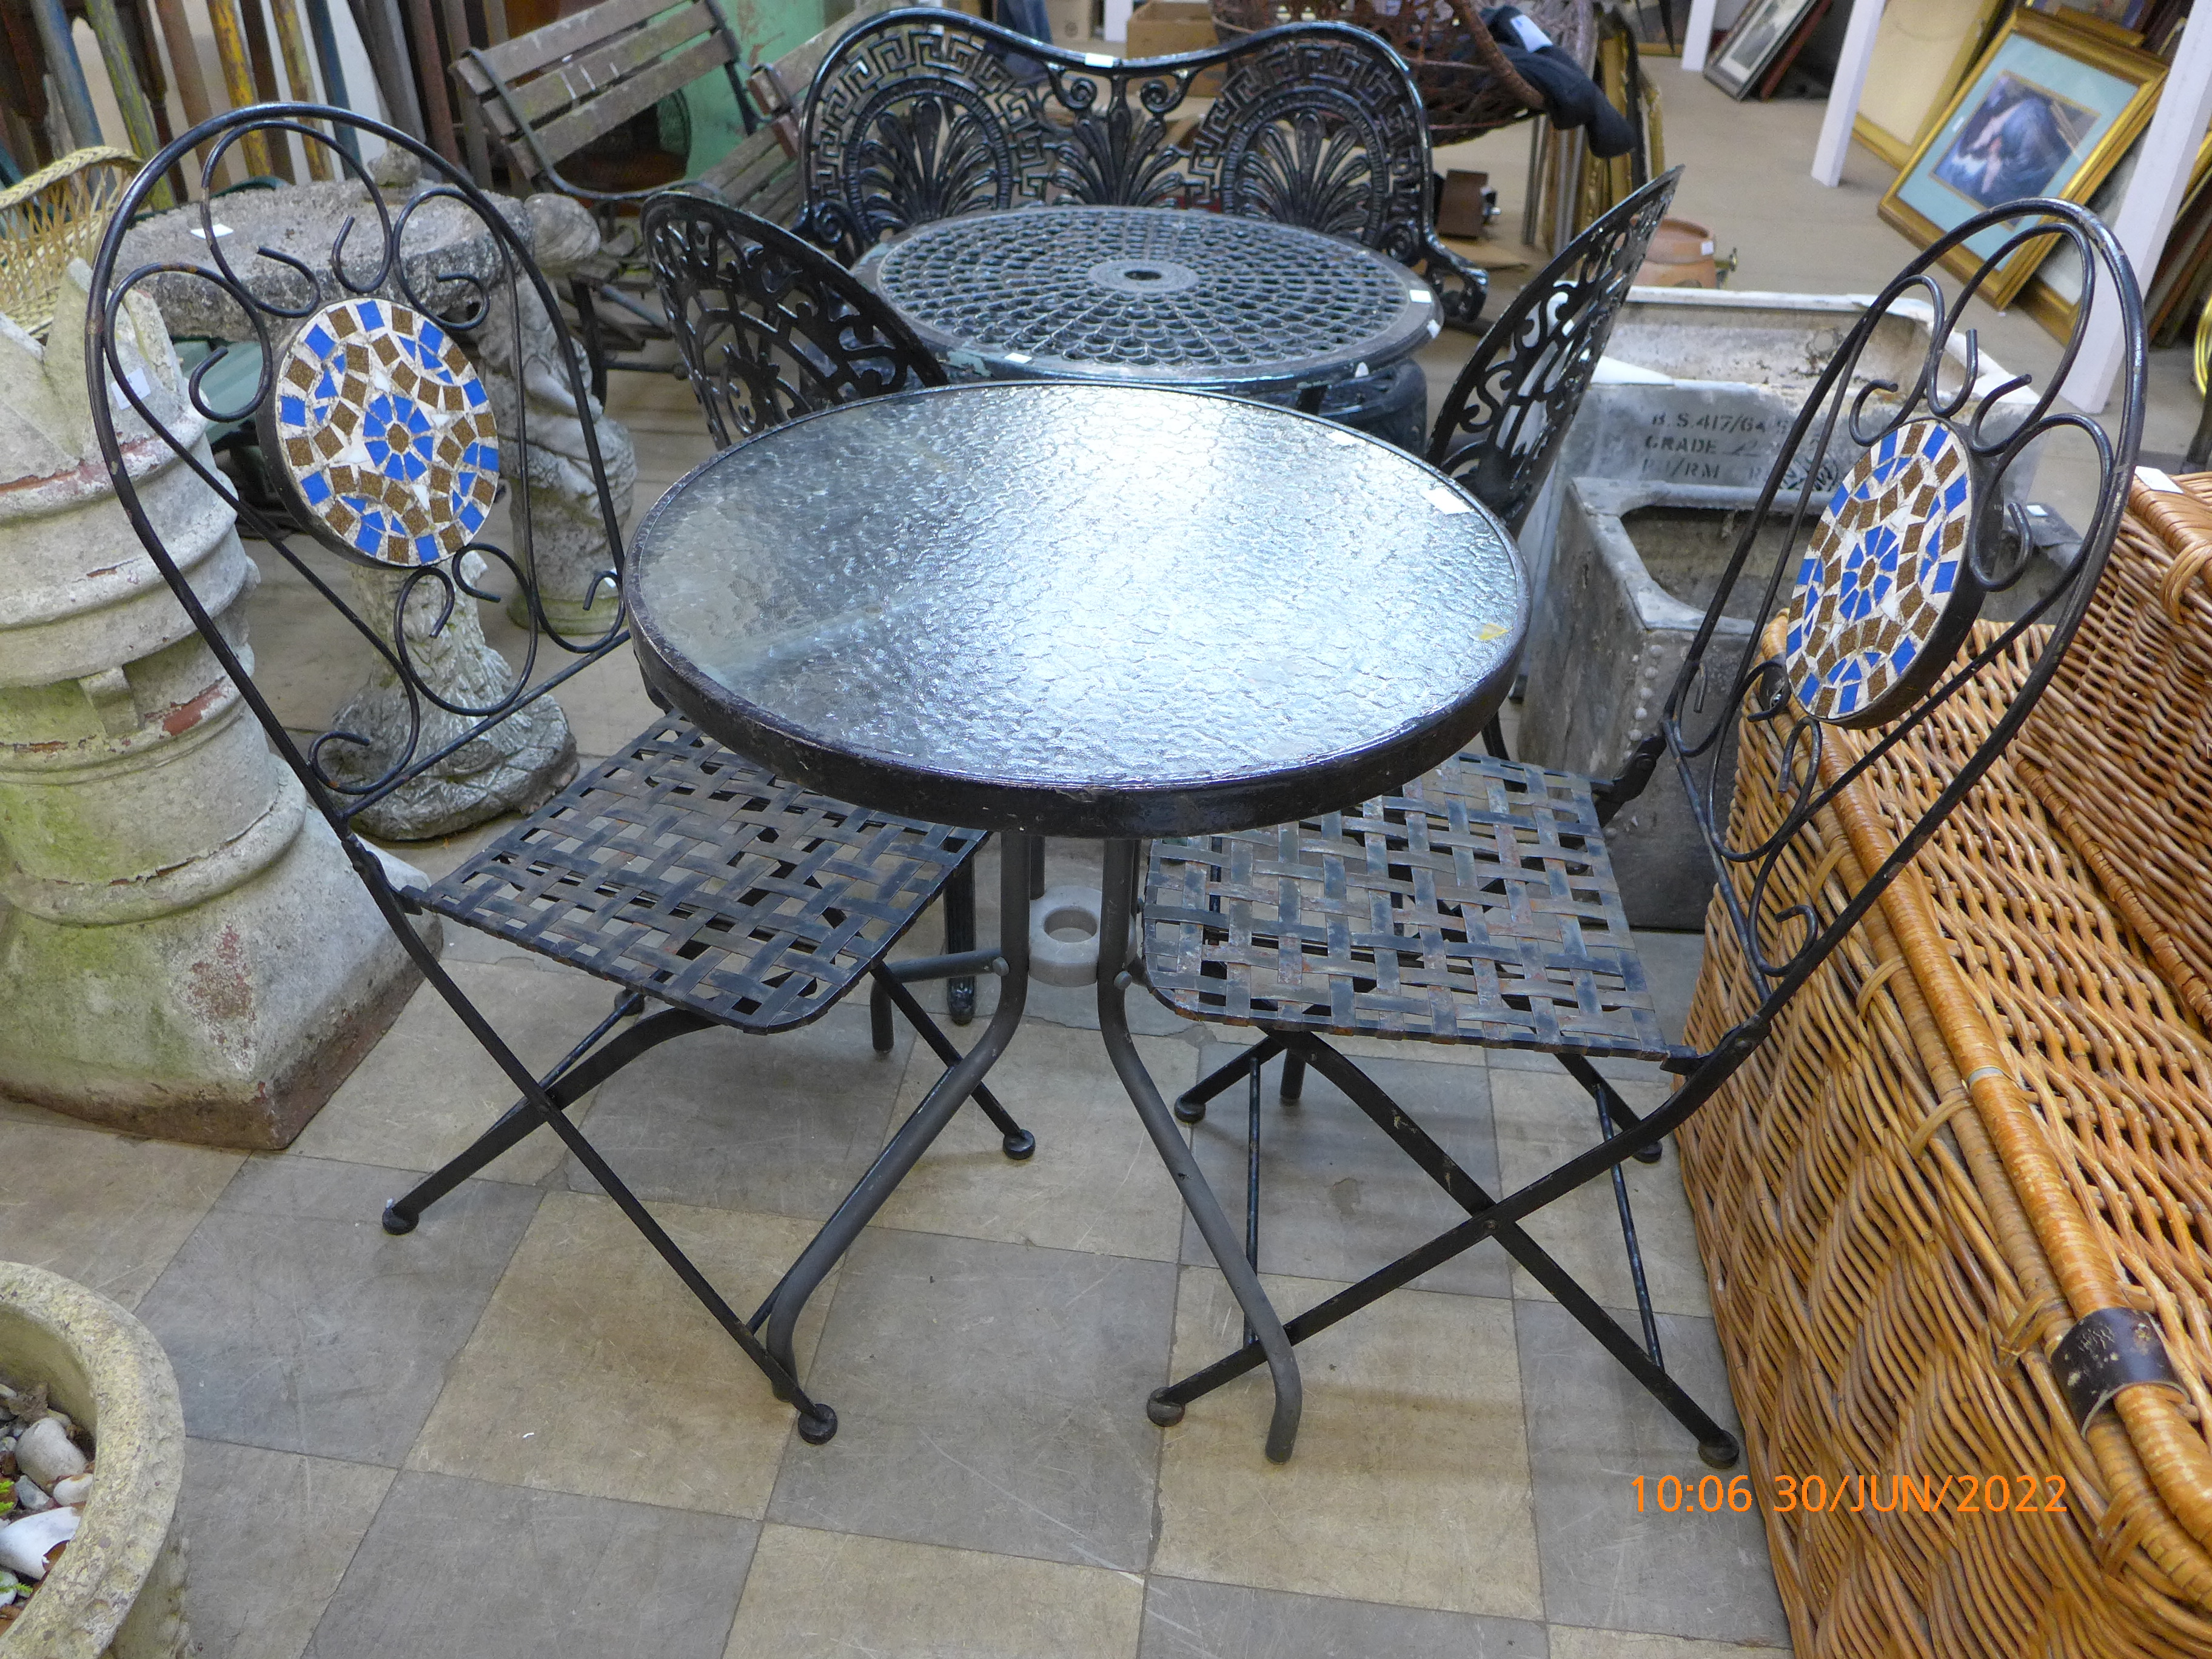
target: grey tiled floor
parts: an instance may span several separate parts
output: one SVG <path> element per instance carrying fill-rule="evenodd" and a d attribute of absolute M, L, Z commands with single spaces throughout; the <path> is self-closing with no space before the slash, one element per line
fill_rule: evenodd
<path fill-rule="evenodd" d="M 1788 1639 L 1754 1516 L 1638 1514 L 1632 1480 L 1704 1474 L 1689 1440 L 1492 1245 L 1470 1253 L 1305 1346 L 1306 1420 L 1291 1463 L 1264 1461 L 1265 1383 L 1249 1377 L 1200 1402 L 1170 1431 L 1146 1421 L 1145 1394 L 1236 1340 L 1236 1315 L 1099 1048 L 1086 994 L 1043 988 L 993 1083 L 1040 1139 L 1033 1161 L 1010 1165 L 978 1114 L 961 1115 L 815 1299 L 799 1345 L 808 1382 L 841 1412 L 836 1439 L 808 1448 L 763 1383 L 590 1182 L 542 1138 L 512 1152 L 398 1239 L 377 1226 L 380 1202 L 462 1146 L 508 1097 L 445 1010 L 421 997 L 288 1153 L 258 1158 L 134 1141 L 0 1103 L 0 1250 L 75 1275 L 139 1311 L 176 1361 L 191 1440 L 184 1498 L 193 1627 L 207 1659 L 492 1659 L 1004 1656 L 1006 1659 L 1714 1659 L 1777 1652 Z M 667 1228 L 740 1308 L 754 1304 L 936 1073 L 909 1042 L 876 1059 L 857 1008 L 778 1040 L 705 1033 L 665 1047 L 599 1091 L 583 1121 Z M 1745 252 L 1739 286 L 1871 290 L 1908 252 L 1872 215 L 1875 169 L 1857 153 L 1839 193 L 1803 180 L 1817 106 L 1738 105 L 1662 65 L 1669 150 L 1692 167 L 1679 206 Z M 1262 1264 L 1279 1302 L 1303 1306 L 1452 1218 L 1438 1194 L 1316 1079 L 1296 1109 L 1267 1108 Z M 1587 1100 L 1540 1057 L 1350 1044 L 1480 1180 L 1513 1183 L 1595 1132 Z M 1669 1362 L 1701 1401 L 1728 1409 L 1718 1352 L 1673 1154 L 1629 1173 Z M 609 988 L 482 938 L 448 935 L 447 962 L 528 1057 L 549 1056 L 608 1006 Z M 326 715 L 358 672 L 296 588 L 273 576 L 254 602 L 254 643 L 289 718 Z M 628 379 L 617 406 L 638 441 L 640 511 L 709 451 L 684 387 Z M 1628 1305 L 1616 1220 L 1600 1186 L 1529 1229 L 1609 1305 Z M 653 718 L 628 663 L 615 658 L 562 692 L 582 750 L 600 755 Z M 1191 1026 L 1146 1001 L 1135 1009 L 1146 1061 L 1172 1091 L 1230 1052 L 1238 1033 Z M 1695 938 L 1650 935 L 1644 943 L 1665 1018 L 1678 1025 L 1699 960 Z M 1194 1135 L 1202 1163 L 1231 1192 L 1241 1160 L 1241 1100 L 1231 1094 Z M 1517 131 L 1443 159 L 1490 169 L 1514 211 L 1526 140 Z M 2046 367 L 2049 343 L 2014 317 L 1985 336 L 2007 363 Z M 2161 368 L 2149 441 L 2180 447 L 2187 403 Z M 1439 395 L 1468 343 L 1447 335 L 1423 356 Z M 1079 882 L 1096 860 L 1056 843 L 1054 878 Z M 434 874 L 475 838 L 404 852 Z"/>
<path fill-rule="evenodd" d="M 842 1417 L 830 1445 L 806 1447 L 756 1374 L 602 1195 L 550 1144 L 526 1143 L 396 1239 L 377 1225 L 380 1206 L 504 1103 L 453 1022 L 423 996 L 289 1152 L 252 1158 L 125 1140 L 25 1109 L 0 1107 L 0 1194 L 11 1251 L 85 1277 L 138 1310 L 176 1363 L 191 1439 L 185 1498 L 195 1633 L 210 1659 L 648 1654 L 678 1659 L 862 1653 L 1141 1658 L 1605 1655 L 1698 1659 L 1779 1648 L 1787 1637 L 1753 1519 L 1638 1516 L 1628 1480 L 1702 1474 L 1692 1445 L 1489 1246 L 1306 1345 L 1306 1414 L 1297 1457 L 1279 1468 L 1261 1456 L 1265 1385 L 1231 1384 L 1164 1432 L 1144 1417 L 1148 1390 L 1233 1344 L 1237 1316 L 1089 1028 L 1032 1017 L 994 1079 L 1040 1137 L 1034 1160 L 1009 1164 L 980 1114 L 963 1113 L 817 1297 L 799 1337 L 806 1381 Z M 757 1301 L 936 1072 L 908 1043 L 878 1060 L 857 1009 L 793 1040 L 703 1033 L 666 1046 L 599 1091 L 584 1121 L 678 1241 L 740 1307 Z M 1316 1078 L 1297 1108 L 1269 1106 L 1263 1268 L 1284 1306 L 1311 1302 L 1450 1219 L 1435 1194 L 1347 1103 Z M 1415 1048 L 1365 1062 L 1486 1182 L 1591 1130 L 1585 1098 L 1547 1073 Z M 1726 1402 L 1673 1159 L 1634 1174 L 1670 1358 L 1705 1400 Z M 514 956 L 459 965 L 470 990 L 532 1047 L 598 1012 L 609 993 L 570 971 Z M 1156 1011 L 1142 1053 L 1164 1088 L 1185 1087 L 1235 1042 Z M 1617 1227 L 1603 1204 L 1548 1243 L 1622 1300 Z M 1241 1099 L 1194 1132 L 1202 1158 L 1232 1195 L 1241 1164 Z M 1697 956 L 1656 936 L 1651 957 L 1678 979 Z M 29 1163 L 69 1171 L 55 1196 L 15 1177 Z M 1054 878 L 1081 878 L 1081 849 L 1054 848 Z"/>

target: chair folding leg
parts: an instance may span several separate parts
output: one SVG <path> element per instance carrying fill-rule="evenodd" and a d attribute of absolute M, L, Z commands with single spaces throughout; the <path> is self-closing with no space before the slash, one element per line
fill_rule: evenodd
<path fill-rule="evenodd" d="M 1285 1040 L 1281 1035 L 1270 1032 L 1259 1044 L 1244 1051 L 1177 1097 L 1172 1109 L 1178 1121 L 1193 1125 L 1204 1119 L 1207 1103 L 1238 1082 L 1250 1065 L 1261 1064 L 1285 1050 Z"/>
<path fill-rule="evenodd" d="M 567 1106 L 641 1053 L 674 1036 L 716 1024 L 689 1010 L 670 1009 L 641 1021 L 629 1032 L 586 1055 L 592 1044 L 643 1002 L 635 993 L 622 998 L 612 1012 L 554 1071 L 551 1086 L 538 1084 L 538 1099 L 527 1094 L 470 1149 L 386 1208 L 385 1226 L 396 1234 L 412 1231 L 423 1207 L 537 1127 L 549 1127 L 684 1285 L 767 1378 L 776 1398 L 796 1407 L 799 1437 L 810 1443 L 824 1443 L 836 1433 L 837 1419 L 833 1408 L 811 1398 L 798 1382 L 795 1366 L 772 1355 L 565 1114 Z M 535 1082 L 453 983 L 435 958 L 419 950 L 410 950 L 428 977 L 512 1078 Z"/>
<path fill-rule="evenodd" d="M 1525 1232 L 1517 1221 L 1497 1224 L 1489 1233 L 1698 1440 L 1700 1458 L 1717 1469 L 1733 1467 L 1741 1455 L 1737 1440 L 1719 1425 L 1584 1288 Z M 1343 1092 L 1457 1204 L 1477 1219 L 1497 1202 L 1350 1060 L 1310 1033 L 1279 1034 L 1284 1049 L 1302 1052 L 1331 1084 Z M 1441 1249 L 1451 1235 L 1445 1235 L 1285 1322 L 1283 1329 L 1295 1346 L 1480 1242 L 1480 1235 L 1453 1249 Z M 1156 1393 L 1153 1400 L 1176 1411 L 1266 1361 L 1265 1351 L 1249 1339 L 1241 1349 Z"/>
<path fill-rule="evenodd" d="M 899 979 L 878 964 L 875 967 L 876 982 L 948 1069 L 962 1059 L 957 1050 Z M 1034 1152 L 1036 1143 L 1033 1133 L 1022 1127 L 985 1085 L 978 1081 L 970 1097 L 1001 1133 L 1004 1155 L 1016 1163 L 1028 1159 Z"/>
<path fill-rule="evenodd" d="M 1584 1055 L 1562 1053 L 1554 1055 L 1565 1070 L 1589 1092 L 1597 1104 L 1601 1121 L 1608 1121 L 1632 1130 L 1641 1121 L 1641 1115 L 1634 1112 Z M 1638 1162 L 1654 1165 L 1662 1156 L 1662 1147 L 1656 1143 L 1632 1154 Z"/>
<path fill-rule="evenodd" d="M 626 1033 L 593 1051 L 595 1046 L 618 1021 L 640 1011 L 644 998 L 634 992 L 618 1000 L 611 1013 L 539 1082 L 556 1113 L 566 1109 L 639 1055 L 669 1039 L 714 1025 L 704 1015 L 671 1008 L 645 1018 Z M 411 1231 L 428 1207 L 544 1124 L 545 1119 L 526 1097 L 517 1102 L 467 1148 L 384 1207 L 382 1224 L 387 1232 L 400 1236 Z"/>

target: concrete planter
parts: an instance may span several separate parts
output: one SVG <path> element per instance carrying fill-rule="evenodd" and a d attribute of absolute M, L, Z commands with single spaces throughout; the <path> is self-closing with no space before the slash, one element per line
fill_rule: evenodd
<path fill-rule="evenodd" d="M 1638 287 L 1625 303 L 1607 351 L 1522 530 L 1521 546 L 1540 605 L 1557 539 L 1566 533 L 1565 500 L 1569 479 L 1604 478 L 1658 485 L 1753 489 L 1760 488 L 1808 394 L 1871 297 Z M 1929 348 L 1932 313 L 1923 302 L 1906 301 L 1891 309 L 1861 358 L 1855 385 L 1875 380 L 1911 385 Z M 2006 476 L 2006 494 L 2019 496 L 2031 486 L 2033 469 L 2026 458 Z M 1832 447 L 1826 481 L 1832 482 L 1856 457 L 1840 440 Z M 1990 388 L 2008 377 L 1984 352 L 1978 363 L 1979 387 Z M 2030 395 L 2014 392 L 2000 404 L 2022 416 L 2033 406 Z M 1947 351 L 1963 368 L 1963 341 L 1954 336 Z M 1992 434 L 2006 429 L 2001 413 L 1990 427 Z"/>
<path fill-rule="evenodd" d="M 1638 740 L 1656 728 L 1659 716 L 1756 491 L 1577 478 L 1567 483 L 1551 585 L 1537 616 L 1525 659 L 1528 677 L 1516 755 L 1524 760 L 1599 777 L 1613 775 Z M 1671 757 L 1664 761 L 1644 793 L 1613 818 L 1607 836 L 1628 919 L 1638 927 L 1701 929 L 1713 882 L 1711 863 Z M 1732 662 L 1752 630 L 1748 620 L 1725 619 L 1713 655 Z M 1733 793 L 1733 752 L 1729 752 L 1712 787 L 1723 811 Z M 1743 591 L 1747 618 L 1759 595 Z"/>
<path fill-rule="evenodd" d="M 1616 775 L 1637 743 L 1657 727 L 1662 711 L 1758 490 L 1581 478 L 1568 483 L 1550 589 L 1535 615 L 1524 661 L 1528 676 L 1516 755 L 1535 763 L 1601 778 Z M 1663 760 L 1646 790 L 1607 825 L 1607 842 L 1629 921 L 1638 927 L 1699 931 L 1714 884 L 1711 864 L 1671 757 Z M 1762 584 L 1747 580 L 1732 598 L 1710 658 L 1732 671 L 1749 635 Z M 1699 761 L 1698 783 L 1724 816 L 1733 798 L 1734 726 L 1730 725 L 1714 775 Z M 1991 621 L 2014 621 L 2045 582 L 2034 576 L 2014 589 L 1984 599 L 1978 615 Z M 2045 508 L 2028 508 L 2049 558 L 2069 559 L 2075 537 Z M 1747 569 L 1766 570 L 1790 519 L 1778 512 Z M 1699 731 L 1714 705 L 1690 721 Z"/>
<path fill-rule="evenodd" d="M 45 1382 L 53 1405 L 91 1430 L 97 1441 L 96 1478 L 79 1530 L 22 1614 L 0 1639 L 0 1655 L 40 1659 L 179 1659 L 191 1650 L 182 1606 L 185 1555 L 176 1511 L 183 1474 L 185 1439 L 176 1382 L 164 1352 L 146 1328 L 118 1305 L 60 1276 L 20 1263 L 0 1262 L 0 1368 L 19 1381 Z"/>

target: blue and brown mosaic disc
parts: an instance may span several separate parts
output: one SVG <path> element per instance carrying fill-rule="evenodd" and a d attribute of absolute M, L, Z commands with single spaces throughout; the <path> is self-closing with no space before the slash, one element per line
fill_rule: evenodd
<path fill-rule="evenodd" d="M 333 544 L 357 558 L 381 565 L 410 567 L 436 562 L 456 553 L 481 531 L 496 493 L 499 457 L 489 398 L 472 365 L 446 330 L 412 308 L 380 299 L 358 299 L 326 307 L 307 320 L 280 361 L 272 413 L 276 452 L 305 509 Z"/>
<path fill-rule="evenodd" d="M 1967 456 L 1955 435 L 1939 422 L 1920 420 L 1882 437 L 1858 460 L 1834 490 L 1800 566 L 1790 604 L 1785 659 L 1798 699 L 1816 717 L 1844 726 L 1871 725 L 1899 714 L 1924 689 L 1978 606 L 1978 592 L 1964 563 L 1974 500 Z"/>

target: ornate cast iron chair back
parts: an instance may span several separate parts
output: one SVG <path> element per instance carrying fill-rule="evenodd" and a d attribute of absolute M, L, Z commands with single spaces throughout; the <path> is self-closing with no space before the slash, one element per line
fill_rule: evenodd
<path fill-rule="evenodd" d="M 850 263 L 885 235 L 939 217 L 1048 202 L 1206 209 L 1270 219 L 1352 238 L 1425 270 L 1455 325 L 1469 326 L 1480 314 L 1486 277 L 1437 240 L 1431 216 L 1431 155 L 1425 116 L 1403 63 L 1376 37 L 1340 23 L 1294 23 L 1200 52 L 1150 60 L 1113 60 L 1060 50 L 956 12 L 913 8 L 889 13 L 849 33 L 823 61 L 809 92 L 803 128 L 806 204 L 801 228 Z M 1184 143 L 1175 142 L 1178 118 L 1199 76 L 1218 69 L 1223 81 L 1211 108 Z"/>
<path fill-rule="evenodd" d="M 1714 866 L 1723 911 L 1756 981 L 1757 1012 L 1692 1073 L 1686 1091 L 1701 1097 L 1757 1042 L 1784 1004 L 1842 940 L 2003 750 L 2052 675 L 2094 594 L 2122 514 L 2142 426 L 2145 363 L 2142 303 L 2133 272 L 2106 225 L 2083 208 L 2052 199 L 2015 202 L 1975 216 L 1922 254 L 1883 290 L 1823 371 L 1749 515 L 1641 763 L 1672 754 Z M 1975 331 L 1961 325 L 1964 308 L 2002 261 L 2036 241 L 2073 245 L 2086 272 L 2082 302 L 2056 367 L 2039 389 L 2025 375 L 1981 386 Z M 1785 905 L 1770 896 L 1778 867 L 1833 840 L 1839 797 L 1877 768 L 1892 778 L 1918 772 L 1935 795 L 1916 817 L 1900 806 L 1862 886 L 1846 899 L 1834 883 L 1818 907 Z M 2006 483 L 2061 441 L 2094 462 L 2094 505 L 2077 549 L 2043 552 Z M 2118 308 L 2123 350 L 2116 416 L 2106 423 L 2052 408 L 2097 307 Z M 1773 761 L 1783 797 L 1779 825 L 1753 840 L 1737 834 L 1718 778 L 1741 716 L 1745 744 L 1761 744 Z M 1929 345 L 1908 385 L 1881 380 L 1863 359 L 1892 308 L 1917 299 L 1932 308 Z M 1988 697 L 1995 665 L 2033 659 L 1995 720 L 1929 732 L 1972 682 Z M 1937 264 L 1961 246 L 1980 258 L 1954 301 L 1935 279 Z"/>
<path fill-rule="evenodd" d="M 1516 294 L 1511 306 L 1492 324 L 1443 401 L 1426 458 L 1496 512 L 1517 533 L 1579 406 L 1654 233 L 1668 206 L 1682 171 L 1679 167 L 1640 189 L 1602 215 Z"/>
<path fill-rule="evenodd" d="M 530 542 L 533 489 L 529 403 L 519 392 L 523 374 L 562 385 L 577 410 L 589 411 L 588 388 L 554 298 L 515 225 L 462 173 L 419 143 L 348 111 L 314 106 L 263 105 L 216 117 L 175 142 L 141 172 L 118 206 L 94 267 L 88 360 L 95 422 L 125 513 L 282 756 L 341 836 L 373 889 L 388 892 L 380 867 L 348 835 L 362 814 L 501 728 L 545 714 L 548 741 L 570 742 L 547 692 L 627 641 L 617 570 L 608 569 L 593 593 L 612 602 L 611 626 L 589 638 L 565 636 L 544 613 Z M 295 743 L 213 622 L 238 596 L 195 592 L 161 527 L 177 524 L 174 504 L 140 483 L 175 462 L 167 488 L 209 490 L 343 617 L 377 661 L 372 690 L 304 747 Z M 362 192 L 361 208 L 314 256 L 227 247 L 205 197 L 194 208 L 208 252 L 200 262 L 118 269 L 125 232 L 165 169 L 204 144 L 202 185 L 212 190 L 219 161 L 253 134 L 281 141 L 285 133 L 325 150 Z M 155 298 L 192 291 L 234 313 L 234 337 L 260 348 L 258 381 L 237 407 L 210 403 L 227 346 L 184 377 L 158 324 Z M 210 428 L 251 420 L 289 511 L 245 501 L 208 451 Z M 386 203 L 360 164 L 317 123 L 372 135 L 421 157 L 422 181 L 404 205 Z M 472 601 L 513 596 L 536 623 L 513 665 L 484 642 Z M 592 418 L 551 442 L 580 441 L 607 545 L 618 564 L 623 534 Z"/>
<path fill-rule="evenodd" d="M 945 382 L 944 369 L 893 311 L 825 254 L 794 234 L 746 211 L 696 196 L 672 191 L 647 201 L 641 217 L 641 236 L 686 373 L 716 443 L 726 447 L 801 413 L 845 401 Z"/>
<path fill-rule="evenodd" d="M 1423 100 L 1433 143 L 1453 144 L 1545 112 L 1545 99 L 1512 69 L 1481 20 L 1474 0 L 1437 0 L 1410 4 L 1393 0 L 1212 0 L 1212 11 L 1218 33 L 1224 41 L 1303 16 L 1349 23 L 1382 38 L 1406 63 Z M 1593 0 L 1518 0 L 1517 8 L 1588 71 L 1595 59 L 1597 30 Z"/>

